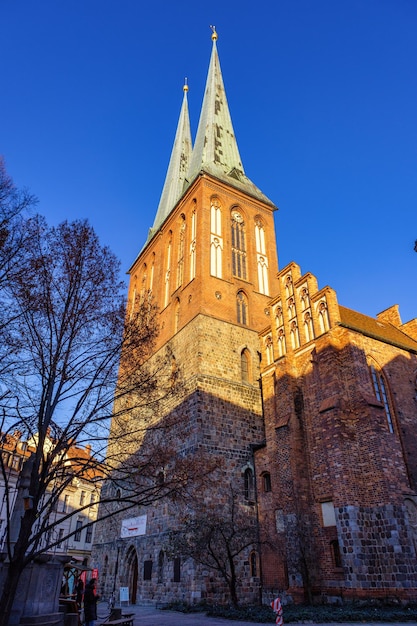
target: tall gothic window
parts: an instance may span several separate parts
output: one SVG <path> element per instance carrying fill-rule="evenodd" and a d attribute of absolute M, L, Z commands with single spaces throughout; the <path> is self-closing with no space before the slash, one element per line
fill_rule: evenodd
<path fill-rule="evenodd" d="M 237 310 L 237 322 L 244 325 L 248 325 L 248 303 L 247 298 L 243 291 L 239 291 L 236 298 Z"/>
<path fill-rule="evenodd" d="M 292 278 L 291 274 L 288 274 L 285 279 L 285 287 L 286 297 L 292 296 L 294 292 L 293 289 L 293 285 Z"/>
<path fill-rule="evenodd" d="M 370 369 L 374 390 L 377 400 L 383 404 L 388 427 L 390 433 L 394 433 L 393 422 L 393 414 L 390 402 L 388 391 L 387 383 L 383 374 L 380 370 L 377 370 L 371 363 Z"/>
<path fill-rule="evenodd" d="M 255 222 L 255 236 L 257 260 L 258 276 L 258 284 L 260 293 L 267 295 L 269 295 L 268 265 L 268 261 L 266 253 L 265 236 L 265 230 L 261 219 L 257 218 Z"/>
<path fill-rule="evenodd" d="M 140 290 L 140 303 L 142 304 L 144 300 L 146 288 L 147 288 L 147 267 L 146 263 L 144 263 L 142 271 L 141 285 Z"/>
<path fill-rule="evenodd" d="M 245 500 L 250 501 L 254 501 L 254 474 L 251 468 L 246 468 L 244 472 L 244 494 Z"/>
<path fill-rule="evenodd" d="M 184 261 L 185 239 L 186 223 L 184 215 L 181 215 L 180 227 L 179 232 L 178 252 L 177 271 L 177 277 L 176 286 L 177 288 L 181 286 L 183 282 L 184 274 Z"/>
<path fill-rule="evenodd" d="M 277 338 L 278 346 L 278 353 L 280 357 L 284 356 L 286 353 L 286 349 L 285 332 L 283 328 L 278 329 L 278 340 Z"/>
<path fill-rule="evenodd" d="M 328 331 L 330 327 L 329 314 L 326 300 L 321 300 L 318 305 L 318 316 L 320 329 L 321 333 Z"/>
<path fill-rule="evenodd" d="M 166 255 L 166 263 L 165 282 L 164 303 L 164 307 L 168 306 L 170 291 L 170 283 L 171 265 L 172 243 L 172 233 L 170 230 Z"/>
<path fill-rule="evenodd" d="M 218 198 L 211 198 L 211 230 L 210 253 L 210 271 L 211 275 L 222 279 L 222 257 L 223 243 L 221 223 L 221 206 Z"/>
<path fill-rule="evenodd" d="M 300 347 L 300 343 L 298 327 L 296 321 L 294 321 L 296 320 L 292 321 L 290 325 L 290 329 L 291 345 L 293 349 L 296 349 Z"/>
<path fill-rule="evenodd" d="M 308 310 L 304 316 L 304 330 L 306 342 L 308 342 L 314 339 L 314 334 L 313 323 L 312 319 L 311 314 Z"/>
<path fill-rule="evenodd" d="M 154 275 L 155 265 L 155 253 L 153 253 L 152 256 L 152 258 L 150 270 L 149 291 L 152 292 L 153 288 Z"/>
<path fill-rule="evenodd" d="M 249 350 L 246 348 L 242 350 L 241 355 L 241 378 L 242 382 L 249 382 L 250 374 L 250 355 Z"/>
<path fill-rule="evenodd" d="M 131 320 L 134 314 L 136 303 L 136 281 L 131 295 L 130 314 L 130 318 Z M 136 280 L 136 275 L 135 277 L 135 282 Z"/>
<path fill-rule="evenodd" d="M 190 255 L 190 281 L 194 279 L 196 274 L 196 211 L 194 210 L 191 216 L 191 232 Z"/>
<path fill-rule="evenodd" d="M 233 209 L 231 216 L 231 230 L 232 252 L 232 272 L 233 276 L 247 280 L 246 260 L 245 226 L 243 217 L 239 211 Z"/>

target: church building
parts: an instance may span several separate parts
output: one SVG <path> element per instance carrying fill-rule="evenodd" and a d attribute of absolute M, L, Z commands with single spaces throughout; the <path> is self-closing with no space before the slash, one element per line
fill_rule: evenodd
<path fill-rule="evenodd" d="M 155 348 L 155 357 L 168 346 L 184 381 L 183 392 L 166 410 L 180 412 L 182 421 L 192 426 L 186 451 L 203 450 L 217 467 L 216 480 L 207 485 L 206 501 L 219 511 L 228 511 L 231 497 L 254 534 L 235 559 L 238 598 L 241 603 L 269 602 L 278 592 L 284 600 L 297 602 L 363 598 L 417 599 L 417 319 L 403 325 L 396 305 L 372 319 L 338 304 L 336 293 L 329 286 L 319 289 L 317 279 L 294 262 L 279 270 L 274 223 L 275 205 L 245 174 L 231 120 L 217 50 L 217 34 L 213 28 L 211 60 L 195 142 L 191 138 L 186 85 L 175 139 L 160 202 L 146 242 L 130 270 L 129 305 L 149 291 L 158 307 L 160 331 Z M 129 602 L 229 602 L 229 590 L 218 572 L 167 550 L 167 537 L 179 520 L 174 505 L 161 501 L 131 514 L 145 521 L 141 534 L 123 536 L 120 525 L 111 519 L 97 524 L 92 564 L 99 569 L 101 594 L 107 596 L 121 588 L 128 589 Z"/>

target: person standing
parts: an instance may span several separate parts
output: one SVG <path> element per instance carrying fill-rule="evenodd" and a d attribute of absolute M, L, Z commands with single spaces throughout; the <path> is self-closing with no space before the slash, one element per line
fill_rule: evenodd
<path fill-rule="evenodd" d="M 85 626 L 95 626 L 95 621 L 97 618 L 97 603 L 100 597 L 96 595 L 96 579 L 91 579 L 86 586 L 84 593 L 84 612 Z"/>
<path fill-rule="evenodd" d="M 84 586 L 83 582 L 81 578 L 78 578 L 78 579 L 75 590 L 76 592 L 76 601 L 79 611 L 81 608 L 84 590 Z"/>

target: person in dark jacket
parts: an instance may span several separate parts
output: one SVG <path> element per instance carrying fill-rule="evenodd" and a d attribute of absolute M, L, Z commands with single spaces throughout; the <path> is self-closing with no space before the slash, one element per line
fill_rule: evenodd
<path fill-rule="evenodd" d="M 96 595 L 96 579 L 91 579 L 86 586 L 84 593 L 84 610 L 85 626 L 95 626 L 95 621 L 97 618 L 97 603 L 100 597 Z"/>
<path fill-rule="evenodd" d="M 76 602 L 79 610 L 80 608 L 81 610 L 83 596 L 84 590 L 84 586 L 83 582 L 81 578 L 79 578 L 76 585 L 75 589 L 76 593 Z"/>

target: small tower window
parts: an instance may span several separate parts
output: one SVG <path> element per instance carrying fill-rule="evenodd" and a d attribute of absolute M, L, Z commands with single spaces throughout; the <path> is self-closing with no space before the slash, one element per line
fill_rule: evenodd
<path fill-rule="evenodd" d="M 250 501 L 250 502 L 254 500 L 254 476 L 253 472 L 251 468 L 246 468 L 244 472 L 244 494 L 245 500 Z"/>
<path fill-rule="evenodd" d="M 237 322 L 243 325 L 248 325 L 248 303 L 247 298 L 243 291 L 239 291 L 237 294 L 236 305 L 237 303 Z"/>
<path fill-rule="evenodd" d="M 251 577 L 256 577 L 258 576 L 257 557 L 257 553 L 253 550 L 250 555 L 250 573 Z"/>
<path fill-rule="evenodd" d="M 250 372 L 250 355 L 249 350 L 245 348 L 241 353 L 241 378 L 242 382 L 248 383 L 249 382 Z"/>
<path fill-rule="evenodd" d="M 265 493 L 270 492 L 271 492 L 271 476 L 269 472 L 265 472 L 262 474 L 262 478 L 263 490 Z"/>
<path fill-rule="evenodd" d="M 336 568 L 341 568 L 342 566 L 342 562 L 340 548 L 339 543 L 337 539 L 336 539 L 332 541 L 331 540 L 330 544 L 333 566 Z"/>

